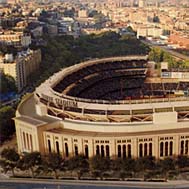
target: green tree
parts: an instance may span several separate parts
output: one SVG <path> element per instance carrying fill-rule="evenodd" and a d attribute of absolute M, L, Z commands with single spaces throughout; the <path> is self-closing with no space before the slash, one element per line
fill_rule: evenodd
<path fill-rule="evenodd" d="M 189 157 L 180 155 L 177 157 L 176 164 L 179 168 L 184 168 L 189 167 Z"/>
<path fill-rule="evenodd" d="M 154 61 L 157 63 L 162 62 L 163 61 L 164 51 L 160 49 L 162 48 L 157 47 L 156 48 L 152 48 L 149 54 L 149 60 Z"/>
<path fill-rule="evenodd" d="M 146 170 L 153 170 L 155 167 L 155 158 L 150 156 L 145 156 L 147 157 L 142 157 L 137 159 L 136 162 L 136 170 L 138 171 L 142 171 L 144 172 Z"/>
<path fill-rule="evenodd" d="M 32 178 L 36 177 L 35 176 L 35 174 L 38 170 L 39 168 L 40 170 L 42 161 L 41 156 L 42 155 L 38 152 L 33 152 L 29 153 L 25 153 L 23 157 L 22 157 L 18 163 L 18 168 L 20 168 L 22 170 L 30 170 Z"/>
<path fill-rule="evenodd" d="M 123 165 L 124 169 L 128 176 L 129 174 L 130 176 L 133 175 L 136 169 L 136 160 L 131 158 L 125 158 L 124 160 L 124 164 Z"/>
<path fill-rule="evenodd" d="M 77 155 L 79 156 L 75 156 L 68 160 L 68 168 L 69 170 L 76 171 L 78 176 L 78 179 L 80 179 L 84 172 L 88 172 L 89 170 L 89 163 L 87 159 L 86 159 L 84 155 Z"/>
<path fill-rule="evenodd" d="M 1 130 L 0 135 L 0 143 L 4 142 L 5 140 L 10 138 L 15 131 L 14 121 L 12 119 L 15 115 L 15 109 L 13 107 L 9 106 L 5 106 L 1 108 L 0 109 L 0 132 Z"/>
<path fill-rule="evenodd" d="M 137 172 L 143 175 L 144 179 L 147 177 L 151 177 L 151 173 L 156 169 L 156 165 L 155 158 L 151 156 L 145 156 L 147 157 L 142 157 L 137 159 L 136 161 L 135 168 L 135 172 Z"/>
<path fill-rule="evenodd" d="M 174 170 L 175 170 L 175 163 L 174 159 L 170 158 L 166 158 L 164 159 L 159 161 L 159 165 L 158 165 L 160 168 L 163 175 L 167 178 L 168 176 L 169 171 Z"/>
<path fill-rule="evenodd" d="M 116 171 L 124 170 L 124 160 L 121 158 L 115 158 L 117 159 L 113 159 L 111 162 L 111 169 L 115 170 Z"/>
<path fill-rule="evenodd" d="M 45 171 L 49 172 L 53 172 L 56 179 L 58 179 L 59 175 L 58 176 L 58 171 L 63 170 L 65 161 L 64 160 L 61 156 L 60 154 L 54 153 L 49 153 L 43 160 L 43 166 Z"/>
<path fill-rule="evenodd" d="M 116 171 L 119 172 L 119 176 L 123 181 L 126 176 L 131 177 L 133 175 L 133 171 L 135 171 L 135 160 L 130 158 L 123 158 L 125 159 L 119 158 L 117 158 L 111 161 L 111 168 Z"/>
<path fill-rule="evenodd" d="M 0 81 L 1 79 L 0 92 L 1 94 L 11 92 L 16 92 L 17 88 L 16 90 L 16 86 L 15 81 L 13 77 L 9 75 L 5 75 L 4 73 L 0 73 Z"/>
<path fill-rule="evenodd" d="M 184 68 L 189 68 L 189 61 L 187 60 L 186 60 L 183 62 Z"/>
<path fill-rule="evenodd" d="M 139 41 L 135 36 L 131 36 L 123 37 L 115 32 L 105 32 L 97 35 L 93 34 L 79 37 L 75 39 L 71 36 L 56 36 L 54 37 L 44 36 L 44 41 L 46 41 L 46 44 L 40 47 L 42 51 L 42 62 L 40 66 L 39 73 L 35 77 L 36 86 L 38 85 L 46 79 L 55 72 L 59 71 L 61 69 L 75 64 L 87 58 L 98 58 L 112 56 L 135 55 L 146 55 L 150 51 L 149 47 Z"/>
<path fill-rule="evenodd" d="M 5 148 L 1 153 L 1 157 L 0 164 L 3 169 L 5 173 L 10 170 L 12 171 L 12 175 L 14 176 L 15 175 L 14 171 L 16 167 L 19 160 L 19 156 L 15 149 L 13 148 Z"/>
<path fill-rule="evenodd" d="M 102 177 L 100 178 L 103 179 L 103 175 L 105 172 L 110 170 L 111 163 L 110 158 L 106 157 L 102 157 L 97 155 L 97 156 L 92 157 L 90 160 L 90 166 L 92 173 L 95 177 L 98 176 Z"/>

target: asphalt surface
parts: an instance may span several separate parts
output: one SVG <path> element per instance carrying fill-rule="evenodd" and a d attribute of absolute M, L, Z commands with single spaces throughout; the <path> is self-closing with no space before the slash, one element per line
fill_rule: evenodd
<path fill-rule="evenodd" d="M 115 189 L 153 189 L 189 189 L 189 181 L 185 181 L 157 182 L 147 182 L 115 181 L 94 181 L 68 180 L 59 180 L 47 179 L 43 180 L 35 179 L 1 179 L 0 182 L 0 189 Z"/>
<path fill-rule="evenodd" d="M 150 46 L 154 47 L 158 47 L 169 53 L 174 57 L 182 60 L 189 60 L 189 56 L 185 55 L 175 51 L 176 50 L 173 50 L 166 46 L 159 45 L 153 44 L 149 41 L 145 40 L 141 40 L 142 42 Z"/>

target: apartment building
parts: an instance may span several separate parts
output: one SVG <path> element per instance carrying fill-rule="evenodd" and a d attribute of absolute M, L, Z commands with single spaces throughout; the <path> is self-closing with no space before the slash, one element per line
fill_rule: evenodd
<path fill-rule="evenodd" d="M 14 56 L 11 54 L 7 54 L 3 57 L 1 59 L 0 65 L 0 69 L 3 70 L 4 73 L 12 76 L 15 80 L 18 91 L 20 91 L 26 86 L 28 82 L 28 78 L 30 75 L 32 73 L 38 69 L 41 61 L 41 51 L 39 50 L 34 50 L 36 51 L 30 50 L 26 50 L 28 51 L 23 51 L 18 53 L 16 57 L 12 57 Z"/>
<path fill-rule="evenodd" d="M 16 47 L 28 47 L 31 43 L 31 36 L 22 32 L 15 32 L 11 31 L 8 31 L 0 33 L 0 43 L 3 43 L 8 45 L 12 45 Z"/>

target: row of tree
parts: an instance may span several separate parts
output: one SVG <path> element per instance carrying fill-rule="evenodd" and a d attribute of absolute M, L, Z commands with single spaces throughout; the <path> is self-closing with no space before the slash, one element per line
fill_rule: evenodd
<path fill-rule="evenodd" d="M 150 50 L 148 46 L 142 43 L 134 36 L 122 36 L 114 32 L 106 32 L 97 35 L 93 34 L 79 37 L 80 38 L 75 38 L 71 36 L 58 36 L 52 37 L 48 36 L 44 36 L 44 40 L 47 44 L 44 46 L 37 47 L 33 46 L 30 47 L 34 49 L 41 48 L 42 52 L 42 62 L 39 70 L 35 74 L 30 77 L 31 81 L 35 81 L 39 84 L 53 74 L 61 69 L 75 64 L 87 59 L 96 58 L 115 56 L 132 55 L 144 55 L 148 54 L 149 50 Z"/>
<path fill-rule="evenodd" d="M 11 92 L 16 92 L 17 90 L 14 78 L 12 76 L 4 74 L 3 72 L 0 72 L 0 81 L 1 79 L 0 91 L 1 95 Z"/>
<path fill-rule="evenodd" d="M 154 61 L 157 63 L 157 67 L 159 68 L 160 67 L 160 63 L 163 62 L 168 62 L 169 69 L 170 68 L 189 68 L 189 61 L 185 60 L 181 61 L 181 60 L 179 61 L 174 58 L 170 55 L 171 54 L 167 52 L 158 47 L 154 47 L 154 49 L 153 47 L 149 53 L 149 60 Z"/>
<path fill-rule="evenodd" d="M 5 106 L 0 108 L 0 146 L 5 140 L 10 139 L 10 137 L 15 133 L 15 129 L 14 120 L 13 122 L 12 118 L 15 117 L 16 108 L 16 104 L 15 106 Z"/>
<path fill-rule="evenodd" d="M 15 173 L 15 169 L 24 171 L 29 169 L 31 177 L 35 177 L 42 173 L 45 175 L 50 172 L 53 173 L 55 178 L 59 178 L 60 173 L 70 171 L 76 173 L 79 180 L 83 174 L 87 175 L 94 178 L 100 177 L 102 179 L 105 177 L 114 177 L 116 176 L 123 179 L 127 177 L 135 177 L 138 173 L 142 173 L 143 178 L 148 177 L 152 178 L 157 177 L 158 173 L 162 177 L 167 178 L 169 171 L 178 171 L 188 167 L 189 169 L 189 157 L 185 156 L 179 156 L 175 158 L 167 158 L 163 160 L 157 160 L 153 157 L 144 157 L 136 159 L 126 158 L 125 159 L 119 158 L 115 158 L 111 159 L 106 157 L 95 156 L 89 159 L 85 158 L 82 154 L 68 159 L 63 159 L 59 154 L 55 153 L 51 153 L 43 157 L 39 152 L 25 153 L 21 158 L 15 150 L 16 149 L 8 148 L 2 151 L 1 156 L 0 164 L 4 171 L 4 172 L 11 171 L 14 177 Z"/>

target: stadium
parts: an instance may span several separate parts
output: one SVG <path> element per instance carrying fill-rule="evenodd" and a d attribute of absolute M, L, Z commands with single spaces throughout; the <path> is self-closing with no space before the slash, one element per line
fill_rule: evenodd
<path fill-rule="evenodd" d="M 170 78 L 166 75 L 170 72 L 164 72 L 164 78 L 149 78 L 149 64 L 147 56 L 126 56 L 124 57 L 114 57 L 85 61 L 62 70 L 52 76 L 38 87 L 33 94 L 26 97 L 20 104 L 17 110 L 15 121 L 18 149 L 19 153 L 37 151 L 46 154 L 52 152 L 56 152 L 67 158 L 80 154 L 84 154 L 87 158 L 97 155 L 104 157 L 130 157 L 135 158 L 147 156 L 155 156 L 157 159 L 179 155 L 189 155 L 189 100 L 188 93 L 189 81 L 185 73 L 185 78 Z"/>

